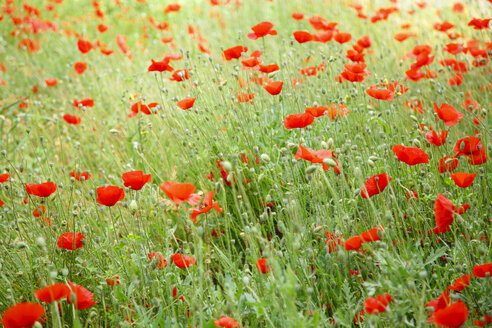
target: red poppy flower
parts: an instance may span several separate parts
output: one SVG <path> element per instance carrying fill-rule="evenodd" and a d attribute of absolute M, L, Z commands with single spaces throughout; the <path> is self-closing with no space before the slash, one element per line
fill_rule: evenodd
<path fill-rule="evenodd" d="M 352 39 L 352 35 L 350 33 L 340 32 L 335 34 L 334 39 L 335 41 L 341 44 L 348 42 Z"/>
<path fill-rule="evenodd" d="M 143 186 L 147 183 L 151 183 L 152 179 L 150 174 L 145 174 L 144 175 L 142 171 L 131 171 L 122 174 L 122 178 L 124 182 L 124 187 L 129 187 L 133 190 L 141 190 Z"/>
<path fill-rule="evenodd" d="M 321 149 L 316 151 L 312 149 L 304 147 L 301 144 L 295 155 L 295 160 L 303 159 L 308 161 L 314 164 L 321 163 L 325 172 L 331 167 L 323 162 L 326 159 L 330 159 L 335 157 L 332 150 Z M 334 169 L 337 174 L 340 174 L 340 170 L 338 162 L 334 160 L 335 164 Z"/>
<path fill-rule="evenodd" d="M 454 213 L 460 214 L 460 215 L 465 213 L 470 207 L 471 206 L 467 203 L 466 203 L 462 205 L 455 206 L 454 210 L 453 208 Z"/>
<path fill-rule="evenodd" d="M 233 318 L 225 316 L 222 316 L 218 319 L 220 320 L 214 320 L 214 323 L 216 327 L 234 328 L 239 327 L 239 322 L 235 321 Z"/>
<path fill-rule="evenodd" d="M 463 117 L 463 114 L 457 111 L 455 108 L 448 104 L 444 103 L 443 103 L 439 108 L 435 102 L 434 103 L 434 109 L 440 119 L 444 121 L 445 126 L 453 126 L 457 124 Z"/>
<path fill-rule="evenodd" d="M 465 138 L 459 139 L 455 144 L 453 151 L 458 154 L 456 155 L 458 156 L 465 155 L 471 155 L 472 153 L 479 152 L 483 146 L 479 138 L 475 137 L 467 137 Z"/>
<path fill-rule="evenodd" d="M 293 114 L 286 117 L 284 121 L 284 125 L 286 129 L 300 128 L 304 128 L 310 125 L 314 122 L 314 116 L 308 113 L 303 113 L 299 114 Z"/>
<path fill-rule="evenodd" d="M 451 172 L 455 170 L 458 166 L 459 165 L 459 161 L 458 159 L 454 157 L 449 157 L 448 156 L 441 158 L 439 161 L 438 169 L 439 173 Z"/>
<path fill-rule="evenodd" d="M 109 286 L 113 286 L 118 285 L 120 284 L 119 277 L 120 276 L 114 276 L 113 278 L 109 279 L 106 280 L 106 281 Z"/>
<path fill-rule="evenodd" d="M 371 39 L 369 35 L 365 35 L 357 40 L 356 44 L 363 48 L 370 48 L 371 46 Z"/>
<path fill-rule="evenodd" d="M 41 205 L 37 207 L 33 212 L 33 216 L 35 217 L 39 217 L 43 215 L 46 211 L 46 207 L 43 205 Z"/>
<path fill-rule="evenodd" d="M 468 26 L 471 26 L 476 30 L 488 29 L 489 28 L 489 24 L 492 19 L 488 18 L 489 19 L 481 19 L 473 18 L 468 24 Z"/>
<path fill-rule="evenodd" d="M 259 71 L 266 74 L 274 72 L 279 70 L 280 69 L 278 65 L 276 64 L 273 64 L 269 65 L 260 65 L 259 67 Z"/>
<path fill-rule="evenodd" d="M 158 261 L 157 268 L 161 269 L 166 267 L 167 265 L 167 261 L 162 255 L 162 254 L 155 252 L 150 252 L 152 253 L 148 253 L 148 257 L 151 262 L 152 262 L 154 257 L 158 257 Z"/>
<path fill-rule="evenodd" d="M 172 12 L 176 12 L 180 11 L 181 7 L 181 5 L 177 3 L 173 3 L 169 4 L 165 7 L 164 12 L 166 14 L 168 14 Z"/>
<path fill-rule="evenodd" d="M 188 69 L 178 69 L 180 70 L 175 70 L 172 75 L 169 79 L 171 81 L 181 82 L 185 80 L 188 80 L 191 76 L 189 73 L 190 70 Z"/>
<path fill-rule="evenodd" d="M 305 108 L 305 112 L 310 114 L 315 117 L 319 117 L 325 115 L 325 113 L 328 109 L 329 108 L 322 106 L 318 106 L 320 107 L 307 107 Z"/>
<path fill-rule="evenodd" d="M 271 36 L 277 35 L 277 31 L 272 29 L 274 25 L 270 22 L 266 21 L 258 24 L 252 27 L 253 32 L 249 33 L 247 37 L 252 40 L 256 40 L 267 35 L 273 35 Z"/>
<path fill-rule="evenodd" d="M 390 101 L 394 99 L 394 92 L 390 90 L 386 89 L 379 89 L 375 86 L 373 85 L 368 89 L 367 88 L 366 93 L 370 96 L 376 99 L 388 101 Z"/>
<path fill-rule="evenodd" d="M 57 79 L 53 78 L 48 78 L 50 79 L 46 79 L 45 82 L 48 87 L 52 87 L 56 85 L 57 83 Z"/>
<path fill-rule="evenodd" d="M 85 238 L 82 233 L 67 232 L 60 235 L 57 241 L 57 246 L 64 249 L 71 250 L 75 250 L 84 246 L 84 242 L 83 241 Z"/>
<path fill-rule="evenodd" d="M 65 284 L 60 283 L 56 283 L 36 291 L 34 294 L 37 299 L 42 302 L 49 303 L 55 302 L 67 297 L 70 293 L 69 287 Z"/>
<path fill-rule="evenodd" d="M 8 173 L 3 173 L 5 174 L 0 174 L 0 183 L 2 183 L 2 184 L 8 181 L 10 176 Z"/>
<path fill-rule="evenodd" d="M 296 20 L 300 20 L 304 19 L 304 14 L 299 12 L 295 12 L 291 14 L 291 17 Z"/>
<path fill-rule="evenodd" d="M 184 110 L 186 110 L 190 108 L 194 105 L 196 98 L 192 97 L 188 98 L 186 98 L 179 101 L 176 105 L 180 108 Z"/>
<path fill-rule="evenodd" d="M 93 48 L 93 44 L 90 41 L 82 39 L 79 39 L 77 43 L 77 46 L 79 50 L 82 54 L 86 54 L 87 53 Z"/>
<path fill-rule="evenodd" d="M 26 191 L 29 194 L 34 195 L 40 197 L 48 197 L 56 191 L 57 187 L 55 183 L 51 182 L 44 182 L 46 183 L 36 184 L 29 184 L 25 183 Z"/>
<path fill-rule="evenodd" d="M 119 201 L 123 200 L 125 196 L 125 194 L 124 189 L 117 186 L 104 186 L 102 187 L 98 187 L 96 191 L 97 191 L 97 202 L 102 205 L 108 206 L 109 207 L 113 206 Z"/>
<path fill-rule="evenodd" d="M 492 263 L 486 263 L 488 264 L 475 265 L 472 271 L 473 276 L 480 278 L 491 277 L 492 275 Z"/>
<path fill-rule="evenodd" d="M 434 205 L 436 228 L 434 228 L 434 233 L 442 233 L 448 231 L 450 225 L 454 219 L 454 206 L 450 200 L 449 200 L 441 194 L 438 194 L 438 198 L 436 200 Z"/>
<path fill-rule="evenodd" d="M 172 201 L 178 205 L 186 201 L 191 205 L 196 205 L 201 201 L 201 196 L 193 192 L 197 189 L 193 184 L 185 183 L 180 183 L 169 181 L 165 181 L 159 186 L 161 189 Z"/>
<path fill-rule="evenodd" d="M 394 145 L 392 150 L 395 154 L 399 160 L 411 166 L 415 165 L 429 162 L 428 155 L 424 151 L 417 147 L 407 147 L 400 145 Z"/>
<path fill-rule="evenodd" d="M 401 32 L 403 33 L 398 33 L 394 35 L 394 39 L 399 42 L 402 42 L 413 36 L 415 36 L 415 34 L 410 32 Z"/>
<path fill-rule="evenodd" d="M 311 33 L 304 31 L 295 31 L 293 34 L 294 37 L 297 42 L 302 44 L 313 40 L 313 36 Z"/>
<path fill-rule="evenodd" d="M 232 47 L 227 49 L 223 51 L 223 56 L 225 60 L 230 61 L 230 60 L 240 58 L 243 52 L 247 52 L 248 50 L 248 48 L 243 46 L 237 45 L 239 46 Z"/>
<path fill-rule="evenodd" d="M 476 174 L 477 173 L 472 174 L 463 172 L 458 172 L 453 174 L 452 173 L 451 177 L 457 186 L 461 188 L 466 188 L 470 186 L 473 182 L 475 178 Z"/>
<path fill-rule="evenodd" d="M 346 250 L 355 250 L 359 249 L 362 245 L 362 240 L 360 236 L 353 236 L 345 241 L 344 245 Z"/>
<path fill-rule="evenodd" d="M 170 59 L 168 58 L 166 58 L 161 61 L 154 61 L 152 58 L 151 61 L 152 63 L 151 64 L 148 68 L 147 72 L 163 72 L 165 71 L 172 72 L 175 70 L 169 65 Z"/>
<path fill-rule="evenodd" d="M 190 256 L 186 256 L 182 254 L 178 253 L 175 254 L 171 256 L 171 257 L 174 263 L 177 267 L 182 269 L 186 268 L 190 268 L 188 267 L 195 265 L 196 261 L 196 259 L 195 258 Z"/>
<path fill-rule="evenodd" d="M 69 281 L 68 284 L 71 290 L 71 294 L 67 296 L 67 300 L 68 304 L 74 304 L 77 310 L 82 310 L 90 307 L 97 303 L 93 301 L 94 295 L 90 291 L 83 287 L 79 285 L 74 284 Z M 75 295 L 75 299 L 76 303 L 73 303 L 72 300 L 73 296 L 71 295 Z"/>
<path fill-rule="evenodd" d="M 94 107 L 95 103 L 93 99 L 89 98 L 86 98 L 79 101 L 78 101 L 74 99 L 73 101 L 73 105 L 79 109 L 82 107 Z"/>
<path fill-rule="evenodd" d="M 455 26 L 451 23 L 447 21 L 445 21 L 441 23 L 435 23 L 434 25 L 434 29 L 439 30 L 437 31 L 445 32 L 450 29 L 454 27 Z"/>
<path fill-rule="evenodd" d="M 387 294 L 381 294 L 375 297 L 368 297 L 364 302 L 364 309 L 367 314 L 376 314 L 385 312 L 389 303 L 393 300 L 392 299 L 391 295 Z"/>
<path fill-rule="evenodd" d="M 275 81 L 277 82 L 272 82 L 263 87 L 269 94 L 274 95 L 278 95 L 281 91 L 283 86 L 283 82 L 281 81 Z"/>
<path fill-rule="evenodd" d="M 2 325 L 6 328 L 17 328 L 32 327 L 35 323 L 40 321 L 41 316 L 45 313 L 45 311 L 42 305 L 34 303 L 29 303 L 19 303 L 11 307 L 6 310 L 2 317 Z"/>
<path fill-rule="evenodd" d="M 371 229 L 360 234 L 360 236 L 363 242 L 371 242 L 380 240 L 380 239 L 378 231 L 383 231 L 383 227 L 382 226 L 378 226 Z"/>
<path fill-rule="evenodd" d="M 63 117 L 64 120 L 69 124 L 75 125 L 79 125 L 81 123 L 81 119 L 80 117 L 68 114 L 64 114 Z"/>
<path fill-rule="evenodd" d="M 455 280 L 453 285 L 452 286 L 448 286 L 448 289 L 453 290 L 458 292 L 461 291 L 466 288 L 470 285 L 470 281 L 472 274 L 468 274 L 470 275 L 464 275 L 460 277 Z"/>
<path fill-rule="evenodd" d="M 76 179 L 78 181 L 86 181 L 92 179 L 92 177 L 93 177 L 91 173 L 83 172 L 82 172 L 79 174 L 77 173 L 75 169 L 74 170 L 70 172 L 70 175 Z"/>
<path fill-rule="evenodd" d="M 451 54 L 456 55 L 460 53 L 465 49 L 463 45 L 464 44 L 452 43 L 448 43 L 442 50 Z"/>
<path fill-rule="evenodd" d="M 100 33 L 103 33 L 108 30 L 108 26 L 107 26 L 103 24 L 98 24 L 97 28 Z"/>
<path fill-rule="evenodd" d="M 85 62 L 76 62 L 74 65 L 74 70 L 75 70 L 77 74 L 83 74 L 86 70 L 88 66 Z"/>
<path fill-rule="evenodd" d="M 260 64 L 262 60 L 257 57 L 251 57 L 241 61 L 242 65 L 243 65 L 243 69 L 254 68 Z"/>
<path fill-rule="evenodd" d="M 384 191 L 388 184 L 388 183 L 393 179 L 386 174 L 387 173 L 383 173 L 381 174 L 375 175 L 371 177 L 364 183 L 364 187 L 362 188 L 361 193 L 362 198 L 366 199 L 378 194 Z"/>
<path fill-rule="evenodd" d="M 203 200 L 203 203 L 198 207 L 188 209 L 192 211 L 191 216 L 191 220 L 196 223 L 196 217 L 201 214 L 206 213 L 207 213 L 213 208 L 215 208 L 219 213 L 223 211 L 223 209 L 222 208 L 218 206 L 218 202 L 217 201 L 213 201 L 214 191 L 209 191 L 205 196 Z"/>
<path fill-rule="evenodd" d="M 448 135 L 448 131 L 446 130 L 441 131 L 441 133 L 439 134 L 433 130 L 431 132 L 427 133 L 426 133 L 425 137 L 428 142 L 436 146 L 440 146 L 444 144 Z"/>
<path fill-rule="evenodd" d="M 237 96 L 239 104 L 240 103 L 247 102 L 251 102 L 249 103 L 253 104 L 252 99 L 254 99 L 255 95 L 255 93 L 250 93 L 248 94 L 238 94 Z"/>
<path fill-rule="evenodd" d="M 463 76 L 459 74 L 457 74 L 452 77 L 448 79 L 448 84 L 451 86 L 460 86 L 462 84 L 463 80 Z"/>
<path fill-rule="evenodd" d="M 441 327 L 450 327 L 452 328 L 459 327 L 465 323 L 468 317 L 468 310 L 465 304 L 460 300 L 448 305 L 445 307 L 436 311 L 433 315 L 433 321 L 436 326 Z"/>
<path fill-rule="evenodd" d="M 272 268 L 267 266 L 267 262 L 266 258 L 262 258 L 257 260 L 255 265 L 258 270 L 262 273 L 265 274 L 272 271 L 273 270 Z"/>

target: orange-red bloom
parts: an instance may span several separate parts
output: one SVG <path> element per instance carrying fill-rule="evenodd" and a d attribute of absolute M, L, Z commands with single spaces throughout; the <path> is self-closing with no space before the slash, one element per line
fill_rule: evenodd
<path fill-rule="evenodd" d="M 145 174 L 141 171 L 131 171 L 122 174 L 122 178 L 124 182 L 124 187 L 129 187 L 133 190 L 141 190 L 146 183 L 151 183 L 152 179 L 150 174 Z"/>
<path fill-rule="evenodd" d="M 443 103 L 439 108 L 435 102 L 434 103 L 434 109 L 440 119 L 443 120 L 445 125 L 448 126 L 453 126 L 457 124 L 463 117 L 463 114 L 457 111 L 455 108 L 448 104 L 444 103 Z"/>
<path fill-rule="evenodd" d="M 441 327 L 447 327 L 454 328 L 459 327 L 465 323 L 468 317 L 468 310 L 465 304 L 459 299 L 458 301 L 445 306 L 445 307 L 437 310 L 433 315 L 433 321 L 436 326 Z"/>
<path fill-rule="evenodd" d="M 192 97 L 188 98 L 186 98 L 179 101 L 178 102 L 176 105 L 180 108 L 184 110 L 186 110 L 192 107 L 193 107 L 194 104 L 196 100 L 196 98 Z"/>
<path fill-rule="evenodd" d="M 265 90 L 272 95 L 278 95 L 281 91 L 283 86 L 283 82 L 281 81 L 275 81 L 277 82 L 272 82 L 268 84 L 265 86 L 264 87 Z"/>
<path fill-rule="evenodd" d="M 400 145 L 394 145 L 392 150 L 395 154 L 399 160 L 411 166 L 415 165 L 429 162 L 428 155 L 424 151 L 417 147 L 407 147 Z"/>
<path fill-rule="evenodd" d="M 42 302 L 49 303 L 55 302 L 67 297 L 70 293 L 70 289 L 67 285 L 60 283 L 56 283 L 36 291 L 34 294 L 37 299 Z"/>
<path fill-rule="evenodd" d="M 271 22 L 265 21 L 264 21 L 252 27 L 253 32 L 249 33 L 247 37 L 252 40 L 256 40 L 267 35 L 273 35 L 271 36 L 277 35 L 277 31 L 273 29 L 273 25 Z"/>
<path fill-rule="evenodd" d="M 295 31 L 293 34 L 293 35 L 295 39 L 298 43 L 305 43 L 313 40 L 313 36 L 311 33 L 304 31 Z"/>
<path fill-rule="evenodd" d="M 57 246 L 64 249 L 71 250 L 75 250 L 84 246 L 84 242 L 83 241 L 85 238 L 82 233 L 67 232 L 60 235 L 57 241 Z"/>
<path fill-rule="evenodd" d="M 239 327 L 239 322 L 235 321 L 233 318 L 225 316 L 222 316 L 218 319 L 220 320 L 214 320 L 214 323 L 216 327 L 233 328 Z"/>
<path fill-rule="evenodd" d="M 448 135 L 448 131 L 446 130 L 441 131 L 441 133 L 439 134 L 433 130 L 431 132 L 427 133 L 426 133 L 425 137 L 428 142 L 436 146 L 440 146 L 444 144 Z"/>
<path fill-rule="evenodd" d="M 193 184 L 185 183 L 180 183 L 169 181 L 164 181 L 160 186 L 159 184 L 160 189 L 175 203 L 179 205 L 186 201 L 191 205 L 196 205 L 201 201 L 201 196 L 193 192 L 197 189 Z"/>
<path fill-rule="evenodd" d="M 63 117 L 64 121 L 65 121 L 69 124 L 75 125 L 79 125 L 81 123 L 81 119 L 80 117 L 68 114 L 64 114 Z"/>
<path fill-rule="evenodd" d="M 75 70 L 77 74 L 83 74 L 87 68 L 88 67 L 86 63 L 84 62 L 76 62 L 74 65 L 74 70 Z"/>
<path fill-rule="evenodd" d="M 97 191 L 97 202 L 102 205 L 108 206 L 109 207 L 113 206 L 119 201 L 123 200 L 125 196 L 125 194 L 124 189 L 117 186 L 104 186 L 102 187 L 98 187 L 96 191 Z"/>
<path fill-rule="evenodd" d="M 286 129 L 300 128 L 304 128 L 310 125 L 314 122 L 314 116 L 309 113 L 303 113 L 299 114 L 293 114 L 286 117 L 284 121 L 284 125 Z"/>
<path fill-rule="evenodd" d="M 35 323 L 40 321 L 41 316 L 45 313 L 43 306 L 39 304 L 25 302 L 27 303 L 19 303 L 11 307 L 6 310 L 2 317 L 2 325 L 6 328 L 17 328 L 32 327 Z"/>
<path fill-rule="evenodd" d="M 383 173 L 381 174 L 375 175 L 366 180 L 364 184 L 364 186 L 361 191 L 361 196 L 366 199 L 378 194 L 384 191 L 388 184 L 388 183 L 393 179 L 386 174 L 387 173 Z"/>
<path fill-rule="evenodd" d="M 434 233 L 442 233 L 448 231 L 450 226 L 454 219 L 454 206 L 451 201 L 441 194 L 438 194 L 438 197 L 435 202 L 434 206 L 436 227 L 433 229 Z"/>
<path fill-rule="evenodd" d="M 90 307 L 97 303 L 93 301 L 94 295 L 90 291 L 83 287 L 79 285 L 74 284 L 69 281 L 68 284 L 71 290 L 71 294 L 67 296 L 67 300 L 68 304 L 73 304 L 77 310 L 82 310 Z M 72 295 L 76 296 L 75 297 L 75 303 L 72 302 Z"/>
<path fill-rule="evenodd" d="M 364 302 L 364 309 L 367 314 L 376 314 L 385 312 L 388 305 L 392 300 L 392 298 L 390 294 L 381 294 L 375 297 L 368 297 Z"/>
<path fill-rule="evenodd" d="M 56 191 L 57 187 L 55 183 L 51 182 L 44 182 L 46 183 L 36 184 L 29 184 L 25 183 L 26 191 L 29 194 L 34 195 L 40 197 L 48 197 Z"/>
<path fill-rule="evenodd" d="M 272 268 L 267 266 L 267 262 L 266 258 L 261 258 L 256 261 L 256 267 L 261 273 L 265 274 L 272 271 L 273 270 Z"/>
<path fill-rule="evenodd" d="M 178 253 L 174 254 L 171 257 L 174 263 L 177 267 L 182 269 L 186 268 L 190 268 L 188 267 L 195 265 L 196 261 L 196 259 L 195 258 L 190 256 L 186 256 L 182 254 Z"/>
<path fill-rule="evenodd" d="M 463 172 L 458 172 L 453 174 L 452 173 L 451 177 L 457 186 L 461 188 L 466 188 L 470 186 L 473 182 L 475 178 L 476 174 L 475 172 L 474 174 Z"/>
<path fill-rule="evenodd" d="M 167 265 L 167 260 L 163 257 L 161 253 L 153 252 L 147 254 L 150 261 L 153 261 L 156 256 L 158 260 L 157 268 L 161 269 L 166 267 Z"/>
<path fill-rule="evenodd" d="M 188 209 L 192 211 L 191 216 L 191 220 L 196 223 L 196 217 L 201 214 L 206 213 L 207 213 L 213 208 L 215 208 L 219 213 L 223 211 L 223 209 L 222 208 L 218 206 L 218 201 L 213 201 L 214 191 L 209 191 L 205 196 L 203 200 L 203 202 L 200 206 L 193 208 Z"/>

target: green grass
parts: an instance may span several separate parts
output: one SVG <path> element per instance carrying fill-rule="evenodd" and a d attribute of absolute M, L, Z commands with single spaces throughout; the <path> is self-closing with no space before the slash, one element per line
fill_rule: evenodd
<path fill-rule="evenodd" d="M 491 262 L 491 164 L 471 165 L 461 156 L 457 172 L 478 173 L 471 188 L 458 188 L 448 173 L 438 174 L 438 159 L 452 155 L 456 140 L 477 134 L 490 155 L 490 93 L 478 90 L 490 83 L 490 63 L 480 68 L 471 67 L 460 87 L 450 87 L 446 81 L 455 73 L 437 63 L 445 57 L 471 62 L 472 56 L 461 53 L 455 57 L 441 50 L 447 43 L 474 39 L 490 43 L 490 30 L 476 31 L 466 25 L 472 17 L 491 18 L 492 6 L 486 1 L 466 1 L 464 14 L 455 14 L 448 3 L 443 4 L 440 20 L 430 0 L 425 11 L 407 1 L 400 1 L 402 10 L 375 24 L 359 19 L 345 1 L 246 1 L 241 5 L 211 7 L 208 1 L 178 1 L 184 6 L 179 13 L 162 14 L 165 3 L 149 0 L 147 4 L 124 0 L 128 11 L 110 1 L 100 1 L 106 20 L 96 20 L 90 1 L 66 1 L 51 12 L 44 10 L 45 1 L 30 1 L 41 10 L 43 18 L 56 22 L 59 31 L 10 37 L 15 28 L 7 14 L 0 23 L 0 60 L 8 70 L 0 76 L 7 84 L 0 87 L 0 173 L 10 173 L 10 181 L 0 185 L 0 199 L 6 203 L 0 210 L 0 312 L 19 302 L 38 302 L 33 292 L 51 283 L 72 281 L 92 291 L 97 305 L 78 311 L 62 300 L 60 316 L 53 305 L 46 305 L 47 327 L 129 327 L 128 317 L 139 327 L 215 327 L 213 321 L 223 315 L 232 317 L 245 327 L 326 327 L 334 319 L 337 327 L 350 327 L 367 297 L 389 292 L 393 299 L 385 313 L 365 316 L 360 327 L 429 327 L 425 303 L 439 296 L 459 276 L 471 273 L 475 265 Z M 269 79 L 285 82 L 281 94 L 273 97 L 253 82 L 241 90 L 238 76 L 249 82 L 252 72 L 241 70 L 240 60 L 224 62 L 221 51 L 238 44 L 263 51 L 262 62 L 281 66 Z M 202 194 L 215 190 L 214 198 L 225 211 L 200 215 L 195 225 L 190 219 L 189 204 L 174 205 L 158 186 L 164 181 L 193 183 Z M 352 33 L 352 41 L 342 45 L 335 42 L 297 44 L 291 34 L 296 30 L 314 31 L 306 20 L 295 22 L 290 16 L 294 10 L 339 22 L 338 30 Z M 372 72 L 363 83 L 336 82 L 334 78 L 344 70 L 346 50 L 362 35 L 371 35 L 372 47 L 366 56 L 367 70 Z M 126 189 L 125 199 L 110 209 L 96 203 L 96 188 L 105 185 L 124 185 L 120 175 L 133 169 L 152 174 L 152 182 L 139 191 Z M 492 309 L 490 278 L 472 278 L 470 287 L 451 296 L 464 300 L 470 312 L 465 328 Z M 284 129 L 284 117 L 301 112 L 315 104 L 344 103 L 351 113 L 335 120 L 319 116 L 308 129 Z M 403 81 L 412 61 L 403 57 L 418 43 L 433 46 L 434 62 L 428 67 L 439 74 L 437 80 Z M 380 225 L 385 228 L 381 241 L 364 244 L 365 254 L 343 249 L 329 253 L 325 242 L 327 230 L 346 239 Z M 456 215 L 450 232 L 438 235 L 424 233 L 435 227 L 434 202 L 440 192 L 457 205 L 469 203 L 471 208 L 463 215 Z M 166 52 L 182 52 L 183 60 L 170 63 L 176 69 L 191 68 L 192 79 L 180 83 L 168 81 L 171 73 L 146 73 L 152 59 L 160 61 Z M 293 158 L 300 145 L 314 149 L 334 149 L 342 174 Z M 411 90 L 389 102 L 372 99 L 364 90 L 386 80 L 397 80 Z M 429 163 L 410 166 L 396 159 L 391 149 L 396 144 L 420 147 L 429 155 Z M 116 52 L 105 57 L 96 49 L 83 56 L 77 49 L 77 38 L 64 36 L 63 29 L 71 29 L 94 41 L 98 38 Z M 384 192 L 369 199 L 360 197 L 360 189 L 368 177 L 385 172 L 393 178 Z M 457 126 L 446 127 L 434 112 L 432 102 L 449 104 L 465 115 Z M 57 236 L 69 231 L 82 232 L 86 238 L 84 247 L 71 252 L 57 248 Z M 27 194 L 24 184 L 54 181 L 59 189 L 46 200 Z M 429 144 L 418 124 L 449 130 L 447 141 L 441 148 Z M 279 34 L 255 41 L 246 38 L 252 25 L 271 20 Z M 131 105 L 137 101 L 161 103 L 159 114 L 127 118 Z M 432 27 L 435 22 L 450 20 L 466 38 L 453 41 Z M 188 23 L 199 29 L 213 54 L 203 55 L 187 32 Z M 196 265 L 184 270 L 176 267 L 169 256 L 179 252 L 196 258 Z M 16 47 L 24 36 L 41 40 L 41 50 L 33 55 Z M 418 36 L 401 43 L 392 39 L 406 21 Z M 125 34 L 134 58 L 130 61 L 118 49 L 114 37 Z M 215 161 L 226 161 L 236 182 L 226 186 Z M 316 76 L 301 76 L 298 69 L 326 62 L 327 68 Z M 473 114 L 461 107 L 467 91 L 482 107 Z M 391 5 L 390 1 L 363 1 L 365 14 Z M 71 101 L 92 97 L 96 106 L 78 112 Z M 419 99 L 427 110 L 422 115 L 405 107 L 405 100 Z M 48 226 L 31 214 L 40 203 L 54 225 Z M 161 270 L 146 255 L 150 252 L 160 252 L 169 264 Z M 168 31 L 158 31 L 147 22 L 150 15 L 171 25 Z M 193 108 L 183 111 L 174 104 L 185 97 L 198 97 Z M 90 181 L 75 181 L 69 174 L 73 169 L 93 173 Z M 266 258 L 273 272 L 262 274 L 254 265 L 259 258 Z M 237 102 L 237 92 L 256 93 L 253 104 Z M 66 113 L 82 117 L 82 124 L 72 127 L 61 118 Z M 88 63 L 87 72 L 78 76 L 72 69 L 76 60 Z M 162 36 L 174 36 L 175 49 L 159 41 Z M 24 15 L 21 1 L 15 0 L 14 16 Z M 119 275 L 121 284 L 110 287 L 105 280 Z M 420 198 L 408 201 L 404 191 L 415 190 Z M 19 97 L 28 97 L 29 109 L 19 108 Z M 44 79 L 58 78 L 56 87 L 45 87 Z M 95 27 L 102 22 L 111 28 L 101 35 Z M 294 90 L 291 78 L 304 79 Z M 472 121 L 478 114 L 485 118 L 477 126 Z M 174 286 L 184 302 L 172 296 Z M 243 153 L 249 158 L 249 166 L 240 160 Z M 39 85 L 39 93 L 31 94 L 32 85 Z M 270 210 L 263 202 L 277 204 Z M 216 178 L 206 179 L 211 170 Z M 211 231 L 223 231 L 215 238 Z M 416 8 L 414 16 L 405 12 Z"/>

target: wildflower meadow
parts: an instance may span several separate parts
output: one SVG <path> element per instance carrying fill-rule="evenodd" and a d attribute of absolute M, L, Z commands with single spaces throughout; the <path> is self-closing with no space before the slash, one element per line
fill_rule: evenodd
<path fill-rule="evenodd" d="M 489 113 L 492 102 L 492 0 L 1 0 L 0 5 L 0 315 L 3 328 L 48 327 L 224 327 L 233 328 L 292 327 L 492 327 L 492 225 L 491 122 Z"/>

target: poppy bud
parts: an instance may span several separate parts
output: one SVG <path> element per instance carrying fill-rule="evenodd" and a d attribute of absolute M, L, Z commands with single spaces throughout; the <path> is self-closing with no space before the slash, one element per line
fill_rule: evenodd
<path fill-rule="evenodd" d="M 67 268 L 63 268 L 61 271 L 62 275 L 66 277 L 67 275 L 68 277 L 69 271 Z"/>
<path fill-rule="evenodd" d="M 317 166 L 316 165 L 312 165 L 308 167 L 305 170 L 305 174 L 309 174 L 307 175 L 314 173 L 314 172 L 317 168 Z"/>
<path fill-rule="evenodd" d="M 261 154 L 260 157 L 261 160 L 267 163 L 270 162 L 270 157 L 266 154 Z"/>
<path fill-rule="evenodd" d="M 219 163 L 221 164 L 220 165 L 227 171 L 232 171 L 232 164 L 228 161 L 223 161 Z"/>
<path fill-rule="evenodd" d="M 130 205 L 129 203 L 129 208 L 131 211 L 135 211 L 139 208 L 138 207 L 136 200 L 131 200 Z"/>
<path fill-rule="evenodd" d="M 412 142 L 414 146 L 419 147 L 421 146 L 421 144 L 419 140 L 418 139 L 414 139 Z"/>
<path fill-rule="evenodd" d="M 324 164 L 327 165 L 331 167 L 336 167 L 337 165 L 335 161 L 333 159 L 329 158 L 325 158 L 323 161 Z"/>
<path fill-rule="evenodd" d="M 33 328 L 42 328 L 42 324 L 37 321 L 36 321 L 33 326 Z"/>
<path fill-rule="evenodd" d="M 36 245 L 41 248 L 45 247 L 46 245 L 46 243 L 43 237 L 38 237 L 36 240 Z"/>
<path fill-rule="evenodd" d="M 374 167 L 375 167 L 375 164 L 372 160 L 368 159 L 367 162 L 369 165 L 369 166 Z"/>

